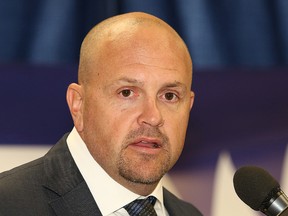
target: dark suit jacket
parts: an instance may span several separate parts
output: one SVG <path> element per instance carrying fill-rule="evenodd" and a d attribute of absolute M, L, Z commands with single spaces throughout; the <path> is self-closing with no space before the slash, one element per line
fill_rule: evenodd
<path fill-rule="evenodd" d="M 101 214 L 89 190 L 87 185 L 79 171 L 68 149 L 66 141 L 67 135 L 65 135 L 45 156 L 21 166 L 0 174 L 0 216 L 59 216 L 100 216 Z M 171 216 L 177 215 L 182 216 L 201 216 L 200 212 L 190 204 L 180 200 L 164 188 L 164 205 Z"/>

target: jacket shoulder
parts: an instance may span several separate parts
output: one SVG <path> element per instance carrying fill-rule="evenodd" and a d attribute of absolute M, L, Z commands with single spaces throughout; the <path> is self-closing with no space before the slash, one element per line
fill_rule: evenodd
<path fill-rule="evenodd" d="M 0 173 L 0 215 L 6 216 L 15 215 L 54 215 L 49 205 L 49 201 L 53 198 L 58 197 L 58 194 L 53 193 L 46 188 L 47 182 L 49 178 L 54 178 L 53 174 L 58 171 L 54 170 L 51 174 L 51 176 L 48 176 L 47 171 L 47 164 L 58 164 L 56 165 L 61 166 L 58 162 L 53 160 L 54 157 L 61 158 L 60 154 L 65 154 L 65 150 L 61 149 L 66 149 L 65 145 L 65 139 L 59 141 L 60 146 L 56 145 L 53 146 L 46 155 L 35 160 L 19 166 L 8 171 Z"/>
<path fill-rule="evenodd" d="M 43 159 L 41 158 L 15 168 L 11 170 L 0 173 L 0 215 L 6 216 L 11 215 L 33 215 L 32 211 L 33 212 L 37 212 L 38 206 L 42 205 L 42 201 L 45 197 L 42 191 L 43 177 Z M 35 206 L 31 208 L 27 208 L 27 206 Z M 41 208 L 45 208 L 43 205 Z"/>
<path fill-rule="evenodd" d="M 0 173 L 0 188 L 3 188 L 3 185 L 8 186 L 13 183 L 15 188 L 15 183 L 20 183 L 25 184 L 26 182 L 30 184 L 31 182 L 31 178 L 35 180 L 37 176 L 41 178 L 42 174 L 41 173 L 43 166 L 43 158 L 40 158 L 35 160 L 19 166 L 7 171 Z M 30 175 L 33 174 L 32 176 Z"/>

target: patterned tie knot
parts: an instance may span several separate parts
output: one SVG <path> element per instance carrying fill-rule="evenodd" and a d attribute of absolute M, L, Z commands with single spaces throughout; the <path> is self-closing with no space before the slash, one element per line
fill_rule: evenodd
<path fill-rule="evenodd" d="M 138 199 L 128 204 L 124 207 L 129 214 L 131 216 L 157 216 L 156 212 L 154 208 L 154 205 L 156 201 L 156 198 L 153 196 L 149 196 L 148 198 L 144 199 Z"/>

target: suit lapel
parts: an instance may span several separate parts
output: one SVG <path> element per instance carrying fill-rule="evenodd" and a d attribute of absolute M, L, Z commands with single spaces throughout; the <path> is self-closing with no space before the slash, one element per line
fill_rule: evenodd
<path fill-rule="evenodd" d="M 169 214 L 169 216 L 177 216 L 179 215 L 184 216 L 188 216 L 185 211 L 182 210 L 179 204 L 179 199 L 174 195 L 164 188 L 163 187 L 164 204 L 165 207 Z"/>
<path fill-rule="evenodd" d="M 170 216 L 179 216 L 177 215 L 186 216 L 190 216 L 194 215 L 195 216 L 202 216 L 198 209 L 197 209 L 192 205 L 179 199 L 173 194 L 164 188 L 163 187 L 164 205 L 168 212 Z"/>
<path fill-rule="evenodd" d="M 177 209 L 177 205 L 176 205 L 174 196 L 168 191 L 164 188 L 163 188 L 164 204 L 164 205 L 170 216 L 176 216 L 178 212 L 178 216 L 179 214 L 179 210 Z"/>
<path fill-rule="evenodd" d="M 42 186 L 44 186 L 47 195 L 49 199 L 49 203 L 52 208 L 57 215 L 66 216 L 76 215 L 83 216 L 89 216 L 93 215 L 100 216 L 102 215 L 88 187 L 76 165 L 70 153 L 66 142 L 67 134 L 44 156 L 44 166 L 46 177 L 46 184 Z"/>
<path fill-rule="evenodd" d="M 89 216 L 93 215 L 98 216 L 102 216 L 102 215 L 95 202 L 85 182 L 83 180 L 83 182 L 76 187 L 76 188 L 62 196 L 50 202 L 51 207 L 53 208 L 56 214 L 57 215 L 61 215 L 61 216 L 65 215 Z"/>

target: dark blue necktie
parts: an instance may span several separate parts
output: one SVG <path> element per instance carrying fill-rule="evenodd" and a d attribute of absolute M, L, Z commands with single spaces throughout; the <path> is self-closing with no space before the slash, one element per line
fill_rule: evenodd
<path fill-rule="evenodd" d="M 129 214 L 131 216 L 157 216 L 156 212 L 154 208 L 154 205 L 156 201 L 156 198 L 153 196 L 149 196 L 148 198 L 144 199 L 137 199 L 130 203 L 125 206 L 124 207 Z"/>

